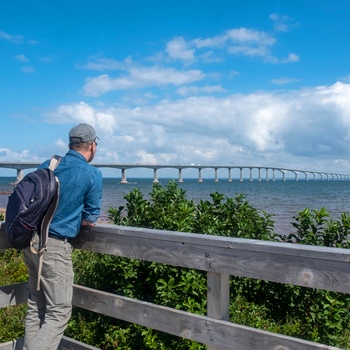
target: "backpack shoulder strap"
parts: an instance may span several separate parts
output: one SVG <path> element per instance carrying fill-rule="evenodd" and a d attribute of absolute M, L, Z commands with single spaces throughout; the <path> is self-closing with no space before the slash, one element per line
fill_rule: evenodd
<path fill-rule="evenodd" d="M 43 260 L 43 254 L 47 247 L 47 243 L 49 227 L 57 208 L 59 199 L 60 189 L 60 185 L 59 181 L 57 177 L 55 177 L 57 184 L 57 189 L 53 199 L 41 223 L 41 226 L 39 231 L 40 235 L 39 244 L 39 250 L 37 251 L 33 248 L 34 240 L 31 241 L 30 246 L 32 253 L 39 255 L 38 274 L 37 285 L 37 290 L 40 290 L 40 283 L 41 275 Z M 50 161 L 49 169 L 54 171 L 60 162 L 62 156 L 54 155 Z"/>
<path fill-rule="evenodd" d="M 54 155 L 51 159 L 50 161 L 49 168 L 50 169 L 53 171 L 54 171 L 60 162 L 60 161 L 62 157 L 57 155 Z"/>

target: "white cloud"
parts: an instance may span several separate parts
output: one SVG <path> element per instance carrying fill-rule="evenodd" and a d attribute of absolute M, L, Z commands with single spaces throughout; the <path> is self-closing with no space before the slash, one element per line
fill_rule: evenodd
<path fill-rule="evenodd" d="M 167 43 L 166 47 L 166 51 L 171 58 L 175 59 L 179 59 L 185 61 L 190 61 L 194 59 L 194 49 L 190 48 L 188 43 L 181 37 L 177 37 Z"/>
<path fill-rule="evenodd" d="M 270 19 L 274 22 L 274 27 L 275 31 L 280 32 L 286 32 L 290 30 L 292 28 L 298 26 L 298 23 L 294 21 L 295 20 L 285 15 L 277 14 L 278 13 L 274 13 L 270 15 Z"/>
<path fill-rule="evenodd" d="M 2 39 L 10 42 L 15 44 L 19 44 L 23 42 L 24 37 L 21 35 L 13 35 L 0 31 L 0 39 Z"/>
<path fill-rule="evenodd" d="M 213 86 L 205 86 L 201 87 L 197 86 L 186 86 L 182 87 L 177 90 L 178 94 L 182 95 L 183 96 L 190 95 L 209 94 L 219 93 L 226 92 L 226 90 L 220 85 L 217 85 Z"/>
<path fill-rule="evenodd" d="M 202 96 L 179 99 L 175 101 L 165 100 L 154 105 L 142 106 L 135 108 L 116 107 L 106 109 L 93 107 L 85 103 L 60 106 L 56 114 L 62 122 L 88 122 L 96 127 L 100 138 L 99 149 L 107 152 L 111 151 L 115 152 L 115 159 L 122 163 L 130 163 L 175 164 L 179 163 L 224 164 L 261 164 L 293 168 L 293 163 L 297 164 L 297 160 L 304 159 L 307 168 L 322 169 L 313 167 L 312 163 L 328 168 L 324 158 L 345 166 L 350 155 L 348 144 L 350 135 L 350 84 L 339 83 L 333 85 L 281 93 L 272 93 L 262 92 L 251 94 L 236 94 L 224 98 Z M 99 153 L 99 162 L 111 162 L 106 155 Z"/>
<path fill-rule="evenodd" d="M 215 57 L 219 59 L 219 56 L 213 54 L 213 51 L 224 50 L 233 55 L 239 55 L 263 57 L 265 62 L 272 63 L 287 63 L 299 61 L 299 56 L 294 53 L 289 53 L 286 58 L 275 57 L 271 52 L 272 48 L 276 43 L 277 39 L 265 32 L 241 27 L 243 28 L 236 28 L 228 30 L 221 35 L 202 39 L 198 38 L 193 40 L 192 43 L 198 50 L 211 49 L 210 54 L 211 57 Z M 204 57 L 203 55 L 198 57 Z"/>
<path fill-rule="evenodd" d="M 277 40 L 270 35 L 264 32 L 249 29 L 245 28 L 240 28 L 238 29 L 232 29 L 227 31 L 226 34 L 226 38 L 234 43 L 252 43 L 257 44 L 260 46 L 271 46 L 275 44 Z"/>
<path fill-rule="evenodd" d="M 114 70 L 125 69 L 126 65 L 125 62 L 119 62 L 115 60 L 101 57 L 99 58 L 92 58 L 84 67 L 85 69 L 92 70 Z"/>
<path fill-rule="evenodd" d="M 0 146 L 0 153 L 1 161 L 4 162 L 15 162 L 13 161 L 22 162 L 28 162 L 28 158 L 31 161 L 38 161 L 39 158 L 35 155 L 33 155 L 30 151 L 26 149 L 19 152 L 11 150 L 12 149 L 6 148 L 1 148 Z"/>
<path fill-rule="evenodd" d="M 228 30 L 222 35 L 216 36 L 211 38 L 201 39 L 197 39 L 193 40 L 193 42 L 197 48 L 222 48 L 228 46 L 233 52 L 235 46 L 237 51 L 239 51 L 239 47 L 247 47 L 251 46 L 255 47 L 262 48 L 274 45 L 276 43 L 276 39 L 264 32 L 262 32 L 245 28 L 241 28 L 237 29 L 232 29 Z"/>
<path fill-rule="evenodd" d="M 246 164 L 274 166 L 307 170 L 328 171 L 332 166 L 337 172 L 350 173 L 350 150 L 348 146 L 350 137 L 350 85 L 339 82 L 330 86 L 322 86 L 295 91 L 236 94 L 224 97 L 202 96 L 192 97 L 175 100 L 164 100 L 152 105 L 148 105 L 132 108 L 120 106 L 111 108 L 98 107 L 82 102 L 63 105 L 50 115 L 47 121 L 71 125 L 80 122 L 87 122 L 94 126 L 100 139 L 95 161 L 99 163 L 152 164 L 188 164 L 193 163 L 205 165 L 215 164 L 238 165 Z M 16 153 L 8 149 L 0 149 L 1 160 L 15 160 L 22 161 L 35 160 L 31 152 L 25 151 Z M 59 139 L 55 143 L 59 152 L 63 152 L 66 143 Z"/>
<path fill-rule="evenodd" d="M 287 63 L 296 62 L 300 61 L 300 57 L 296 54 L 295 53 L 291 53 L 285 58 L 280 58 L 268 55 L 266 55 L 265 60 L 267 62 L 277 64 L 283 64 Z"/>
<path fill-rule="evenodd" d="M 149 86 L 155 86 L 153 87 L 168 85 L 173 85 L 177 86 L 202 80 L 206 75 L 199 70 L 190 70 L 180 71 L 173 68 L 167 68 L 154 66 L 152 67 L 142 67 L 140 68 L 136 67 L 132 68 L 128 71 L 128 75 L 117 78 L 112 78 L 107 75 L 102 75 L 95 78 L 91 78 L 87 79 L 84 89 L 85 93 L 89 96 L 99 96 L 110 91 L 117 90 L 126 90 L 146 87 Z"/>
<path fill-rule="evenodd" d="M 273 79 L 271 81 L 272 84 L 281 85 L 297 82 L 301 81 L 300 80 L 300 79 L 284 77 L 279 78 Z"/>
<path fill-rule="evenodd" d="M 112 135 L 117 127 L 116 121 L 113 115 L 105 111 L 100 111 L 95 109 L 83 102 L 66 105 L 62 105 L 55 111 L 49 115 L 47 120 L 52 122 L 67 123 L 80 123 L 84 122 L 92 125 L 97 131 L 97 136 L 100 133 L 104 135 Z"/>

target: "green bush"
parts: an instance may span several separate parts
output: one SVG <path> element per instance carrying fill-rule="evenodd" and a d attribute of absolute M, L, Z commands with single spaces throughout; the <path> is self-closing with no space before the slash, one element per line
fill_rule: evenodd
<path fill-rule="evenodd" d="M 321 246 L 349 248 L 348 236 L 350 227 L 350 214 L 342 214 L 338 220 L 330 220 L 326 209 L 314 210 L 306 209 L 296 214 L 293 224 L 295 232 L 285 237 L 275 234 L 273 216 L 250 205 L 240 193 L 234 198 L 229 198 L 216 192 L 210 195 L 210 200 L 195 202 L 186 198 L 186 192 L 178 187 L 173 180 L 164 187 L 155 184 L 147 200 L 138 188 L 125 195 L 126 205 L 109 209 L 109 216 L 115 224 L 130 226 L 254 239 L 283 241 L 287 244 L 308 244 Z M 230 307 L 230 321 L 244 325 L 335 346 L 349 349 L 350 330 L 349 295 L 339 293 L 231 276 L 230 285 L 231 300 Z M 151 302 L 201 315 L 206 315 L 206 297 L 207 289 L 205 272 L 113 256 L 75 250 L 73 254 L 75 273 L 75 283 L 137 299 Z M 166 350 L 205 349 L 204 345 L 133 324 L 83 310 L 75 307 L 67 329 L 66 335 L 103 349 L 149 349 Z M 18 266 L 12 265 L 11 259 L 16 258 L 17 253 L 10 250 L 3 252 L 2 267 L 6 267 L 2 282 L 7 285 L 10 279 L 5 275 L 13 275 L 18 281 L 22 281 L 26 275 L 21 261 L 17 261 Z M 12 337 L 17 335 L 14 330 L 23 328 L 18 321 L 23 319 L 23 314 L 14 315 L 15 327 L 5 321 L 11 311 L 5 309 L 6 314 L 0 314 L 0 329 L 8 329 Z"/>
<path fill-rule="evenodd" d="M 28 279 L 26 266 L 24 263 L 21 250 L 11 249 L 0 250 L 0 286 L 9 285 L 24 282 Z M 24 328 L 23 324 L 26 310 L 26 305 L 19 305 L 17 306 L 11 306 L 1 309 L 0 310 L 0 343 L 23 337 L 24 333 Z"/>

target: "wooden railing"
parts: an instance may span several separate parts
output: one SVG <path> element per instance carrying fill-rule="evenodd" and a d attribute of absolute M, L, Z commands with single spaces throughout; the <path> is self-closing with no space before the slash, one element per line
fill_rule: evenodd
<path fill-rule="evenodd" d="M 320 247 L 244 239 L 221 237 L 198 234 L 156 230 L 110 225 L 97 225 L 90 228 L 84 228 L 72 244 L 76 248 L 101 253 L 167 264 L 175 266 L 207 271 L 207 316 L 202 316 L 77 285 L 74 286 L 73 304 L 78 307 L 191 340 L 207 345 L 209 350 L 266 350 L 294 350 L 339 349 L 333 347 L 240 325 L 229 322 L 229 279 L 232 275 L 346 293 L 350 292 L 350 251 L 345 249 Z M 26 302 L 27 294 L 26 284 L 15 285 L 0 287 L 0 308 Z M 7 249 L 9 245 L 5 238 L 4 225 L 0 224 L 0 249 Z M 71 340 L 70 345 L 60 347 L 71 349 L 84 349 L 83 345 Z M 0 345 L 0 349 L 14 349 L 9 345 Z M 93 349 L 87 345 L 85 349 Z"/>

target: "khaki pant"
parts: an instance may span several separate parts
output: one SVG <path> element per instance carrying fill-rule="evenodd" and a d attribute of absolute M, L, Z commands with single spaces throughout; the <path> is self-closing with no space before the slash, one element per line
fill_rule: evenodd
<path fill-rule="evenodd" d="M 47 251 L 44 252 L 41 279 L 40 283 L 41 289 L 37 291 L 38 267 L 39 256 L 32 253 L 29 247 L 23 250 L 24 254 L 24 259 L 29 271 L 29 281 L 28 281 L 30 293 L 28 300 L 28 309 L 26 317 L 25 326 L 24 350 L 53 350 L 57 349 L 71 315 L 73 290 L 73 284 L 74 276 L 71 257 L 72 251 L 72 247 L 69 242 L 48 238 Z"/>

